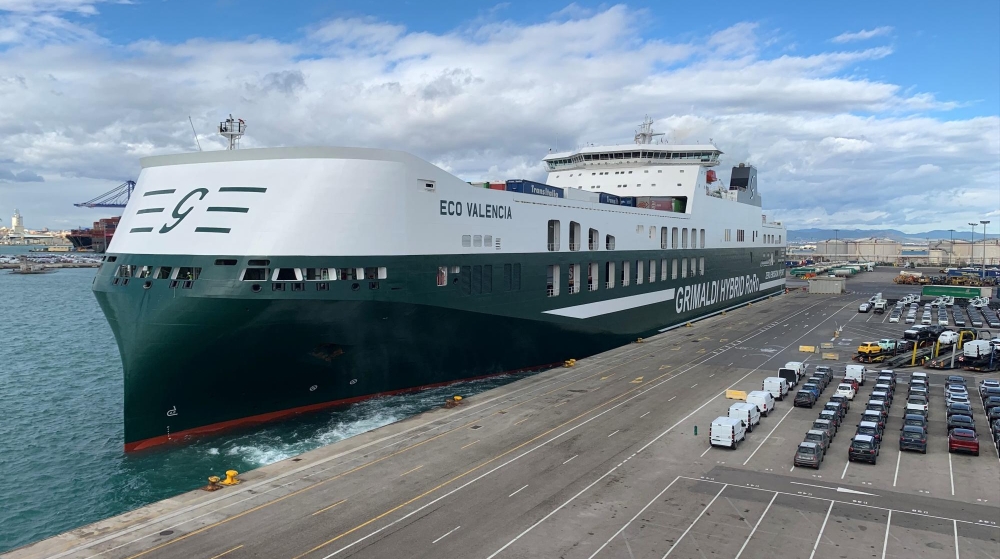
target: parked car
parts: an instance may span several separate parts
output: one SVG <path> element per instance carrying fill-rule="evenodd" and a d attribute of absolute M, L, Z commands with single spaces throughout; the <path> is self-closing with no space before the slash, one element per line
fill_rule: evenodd
<path fill-rule="evenodd" d="M 948 449 L 949 453 L 956 452 L 969 452 L 977 456 L 979 455 L 979 442 L 978 437 L 975 431 L 968 429 L 953 429 L 948 436 Z"/>
<path fill-rule="evenodd" d="M 870 398 L 866 405 L 865 411 L 875 411 L 879 413 L 882 417 L 883 421 L 888 418 L 888 407 L 884 400 L 880 400 L 872 398 Z"/>
<path fill-rule="evenodd" d="M 988 415 L 990 410 L 997 407 L 1000 407 L 1000 396 L 990 396 L 983 401 L 983 405 Z"/>
<path fill-rule="evenodd" d="M 883 348 L 876 342 L 864 342 L 859 345 L 857 350 L 858 354 L 864 355 L 869 354 L 877 354 L 882 352 Z"/>
<path fill-rule="evenodd" d="M 838 430 L 842 423 L 842 418 L 838 412 L 832 410 L 824 409 L 819 412 L 818 417 L 821 419 L 825 419 L 830 421 L 834 423 Z"/>
<path fill-rule="evenodd" d="M 920 427 L 926 434 L 928 430 L 928 420 L 924 415 L 918 414 L 905 414 L 903 420 L 903 426 L 901 430 L 905 427 L 909 426 Z"/>
<path fill-rule="evenodd" d="M 981 398 L 984 400 L 991 396 L 1000 396 L 1000 388 L 991 387 L 987 387 L 981 391 Z"/>
<path fill-rule="evenodd" d="M 880 429 L 884 429 L 885 425 L 885 419 L 880 412 L 873 410 L 869 410 L 867 409 L 862 412 L 862 416 L 861 421 L 870 421 L 876 423 Z"/>
<path fill-rule="evenodd" d="M 827 379 L 827 384 L 832 383 L 834 379 L 834 374 L 832 368 L 828 366 L 820 365 L 815 368 L 815 373 L 824 375 Z"/>
<path fill-rule="evenodd" d="M 774 410 L 775 402 L 773 395 L 767 391 L 762 390 L 760 391 L 753 391 L 747 394 L 746 402 L 756 405 L 762 416 L 767 417 L 770 411 Z"/>
<path fill-rule="evenodd" d="M 807 379 L 807 383 L 809 382 L 814 383 L 820 386 L 821 390 L 825 390 L 829 383 L 824 375 L 820 374 L 814 374 Z"/>
<path fill-rule="evenodd" d="M 904 425 L 901 430 L 899 441 L 899 450 L 916 450 L 926 455 L 927 447 L 927 434 L 922 427 L 911 425 Z"/>
<path fill-rule="evenodd" d="M 838 394 L 834 394 L 830 399 L 830 401 L 841 402 L 846 410 L 850 410 L 850 400 L 846 396 Z"/>
<path fill-rule="evenodd" d="M 865 374 L 869 371 L 862 365 L 850 364 L 846 366 L 845 375 L 845 379 L 855 379 L 862 387 L 865 383 Z"/>
<path fill-rule="evenodd" d="M 967 394 L 953 393 L 948 393 L 946 396 L 946 403 L 970 403 L 970 401 Z"/>
<path fill-rule="evenodd" d="M 797 466 L 812 467 L 818 470 L 823 460 L 824 451 L 816 442 L 801 442 L 798 447 L 793 459 L 793 465 Z"/>
<path fill-rule="evenodd" d="M 988 421 L 992 422 L 996 420 L 1000 419 L 1000 407 L 995 407 L 987 411 L 987 417 Z"/>
<path fill-rule="evenodd" d="M 879 427 L 877 423 L 869 421 L 862 421 L 857 425 L 856 434 L 859 434 L 871 436 L 881 445 L 883 431 Z"/>
<path fill-rule="evenodd" d="M 840 402 L 831 400 L 824 405 L 824 409 L 834 411 L 840 416 L 842 421 L 845 416 L 847 411 L 845 406 Z"/>
<path fill-rule="evenodd" d="M 818 430 L 825 431 L 831 439 L 834 438 L 837 432 L 837 426 L 831 422 L 825 419 L 815 419 L 810 428 L 812 430 Z"/>
<path fill-rule="evenodd" d="M 946 432 L 950 432 L 953 428 L 959 428 L 975 430 L 975 423 L 972 417 L 968 415 L 956 414 L 947 417 L 947 428 Z"/>
<path fill-rule="evenodd" d="M 834 396 L 841 396 L 849 400 L 853 400 L 857 391 L 851 383 L 840 383 Z"/>
<path fill-rule="evenodd" d="M 1000 388 L 1000 380 L 994 379 L 983 379 L 979 385 L 979 389 L 981 396 L 984 394 L 986 388 Z"/>
<path fill-rule="evenodd" d="M 793 407 L 805 407 L 812 408 L 815 404 L 817 400 L 817 396 L 813 391 L 803 389 L 798 391 L 793 401 Z"/>
<path fill-rule="evenodd" d="M 973 411 L 971 405 L 968 403 L 963 403 L 955 402 L 947 405 L 946 412 L 946 418 L 956 414 L 972 416 Z"/>
<path fill-rule="evenodd" d="M 877 457 L 879 453 L 879 449 L 877 444 L 871 436 L 865 435 L 855 435 L 851 441 L 849 449 L 849 462 L 860 461 L 869 462 L 874 465 L 877 461 Z"/>
<path fill-rule="evenodd" d="M 908 391 L 908 396 L 921 396 L 928 399 L 930 395 L 928 390 L 925 386 L 917 385 L 915 386 L 911 386 Z"/>
<path fill-rule="evenodd" d="M 883 390 L 873 390 L 870 396 L 870 399 L 875 400 L 880 400 L 884 402 L 887 408 L 891 406 L 892 401 L 892 397 L 891 393 Z"/>
<path fill-rule="evenodd" d="M 868 302 L 865 302 L 860 304 L 858 310 L 859 313 L 866 313 L 870 311 L 871 309 L 872 304 Z"/>
<path fill-rule="evenodd" d="M 858 392 L 860 385 L 860 384 L 857 379 L 851 378 L 845 378 L 839 382 L 842 383 L 846 383 L 851 384 L 856 394 Z"/>
<path fill-rule="evenodd" d="M 912 395 L 907 398 L 905 413 L 916 413 L 924 415 L 925 417 L 929 417 L 929 408 L 927 398 L 921 395 Z"/>
<path fill-rule="evenodd" d="M 966 386 L 967 383 L 965 378 L 959 375 L 948 375 L 945 380 L 946 384 L 960 384 Z"/>
<path fill-rule="evenodd" d="M 824 455 L 828 451 L 831 440 L 826 432 L 818 430 L 808 430 L 806 434 L 804 442 L 812 442 L 817 444 L 822 448 Z"/>
<path fill-rule="evenodd" d="M 800 391 L 809 391 L 813 392 L 818 399 L 822 391 L 821 387 L 815 383 L 809 382 L 804 383 L 800 389 Z"/>

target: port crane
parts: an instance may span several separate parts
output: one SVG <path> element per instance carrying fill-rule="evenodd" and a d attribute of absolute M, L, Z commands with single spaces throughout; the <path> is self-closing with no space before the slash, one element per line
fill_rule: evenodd
<path fill-rule="evenodd" d="M 100 208 L 125 208 L 136 185 L 136 181 L 128 180 L 113 189 L 88 201 L 74 204 L 77 207 Z"/>

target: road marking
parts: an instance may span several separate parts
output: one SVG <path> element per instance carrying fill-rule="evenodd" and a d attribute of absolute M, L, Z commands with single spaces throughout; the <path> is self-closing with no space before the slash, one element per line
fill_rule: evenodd
<path fill-rule="evenodd" d="M 621 430 L 615 430 L 614 432 L 610 433 L 607 437 L 609 438 L 619 432 Z"/>
<path fill-rule="evenodd" d="M 741 547 L 738 553 L 734 559 L 739 559 L 743 552 L 770 508 L 778 495 L 777 491 L 775 492 L 767 506 L 752 529 L 744 543 Z"/>
<path fill-rule="evenodd" d="M 957 521 L 953 520 L 954 537 L 955 551 L 955 555 L 956 559 L 960 559 L 959 554 L 959 546 L 957 528 Z"/>
<path fill-rule="evenodd" d="M 768 438 L 773 434 L 780 424 L 791 412 L 795 407 L 789 409 L 786 413 L 778 422 L 772 429 L 764 439 L 753 452 L 746 460 L 743 464 L 745 466 L 753 457 L 756 453 L 765 443 Z"/>
<path fill-rule="evenodd" d="M 346 501 L 346 499 L 337 502 L 329 506 L 312 513 L 312 517 L 317 515 L 333 508 Z"/>
<path fill-rule="evenodd" d="M 650 413 L 648 410 L 647 412 L 646 412 L 640 416 L 640 419 L 644 417 Z"/>
<path fill-rule="evenodd" d="M 568 400 L 564 400 L 566 401 L 563 401 L 554 405 L 553 407 L 558 407 L 567 403 L 568 403 Z"/>
<path fill-rule="evenodd" d="M 527 417 L 514 423 L 514 425 L 517 425 L 526 421 L 530 419 L 530 417 Z"/>
<path fill-rule="evenodd" d="M 588 559 L 592 559 L 598 555 L 613 539 L 619 535 L 637 518 L 669 489 L 679 478 L 679 476 L 673 480 L 628 521 L 591 555 Z"/>
<path fill-rule="evenodd" d="M 949 470 L 951 490 L 951 495 L 953 496 L 955 495 L 954 486 L 954 480 L 952 464 L 952 455 L 950 450 L 948 455 L 949 463 Z"/>
<path fill-rule="evenodd" d="M 564 465 L 568 463 L 577 457 L 579 455 L 574 455 L 562 463 L 562 465 Z"/>
<path fill-rule="evenodd" d="M 813 487 L 817 488 L 821 488 L 842 493 L 856 494 L 872 496 L 879 496 L 879 495 L 855 490 L 841 487 L 832 487 L 812 484 L 800 482 L 788 482 L 792 484 Z"/>
<path fill-rule="evenodd" d="M 528 487 L 528 484 L 526 484 L 526 485 L 520 488 L 509 495 L 509 497 L 512 497 L 524 489 Z"/>
<path fill-rule="evenodd" d="M 794 471 L 795 467 L 794 464 L 790 469 L 789 471 L 792 472 L 790 471 Z"/>
<path fill-rule="evenodd" d="M 813 559 L 821 539 L 824 530 L 827 523 L 835 501 L 831 501 L 827 512 L 821 527 L 815 543 L 811 553 L 808 559 Z"/>
<path fill-rule="evenodd" d="M 699 384 L 697 383 L 696 383 L 689 388 L 693 388 L 692 389 L 694 388 Z"/>
<path fill-rule="evenodd" d="M 700 512 L 696 518 L 673 544 L 663 557 L 663 559 L 670 555 L 673 550 L 677 548 L 678 545 L 700 519 L 707 511 L 728 485 L 729 484 L 723 484 L 723 486 L 720 490 L 704 508 Z"/>
<path fill-rule="evenodd" d="M 432 541 L 432 545 L 437 543 L 460 528 L 460 526 L 456 526 L 455 528 L 446 533 L 435 540 Z"/>
<path fill-rule="evenodd" d="M 226 555 L 243 547 L 245 546 L 242 544 L 222 553 L 211 558 L 212 559 L 217 559 L 222 557 Z"/>
<path fill-rule="evenodd" d="M 671 401 L 676 398 L 676 396 L 672 396 L 666 401 Z"/>
<path fill-rule="evenodd" d="M 709 446 L 701 455 L 701 457 L 704 457 L 707 452 L 713 447 Z"/>
<path fill-rule="evenodd" d="M 882 551 L 882 559 L 885 559 L 886 557 L 887 546 L 891 521 L 892 510 L 889 510 L 888 515 L 887 522 L 884 539 Z"/>
<path fill-rule="evenodd" d="M 850 463 L 850 461 L 848 461 L 845 465 L 845 467 L 842 473 L 841 478 L 842 479 L 844 479 L 848 468 Z"/>
<path fill-rule="evenodd" d="M 408 474 L 418 470 L 424 466 L 422 465 L 421 465 L 399 475 L 401 476 L 398 477 L 402 477 Z"/>
<path fill-rule="evenodd" d="M 460 449 L 464 449 L 476 444 L 479 442 L 480 442 L 480 440 L 476 440 L 461 447 Z"/>
<path fill-rule="evenodd" d="M 902 454 L 902 450 L 901 449 L 897 455 L 897 460 L 894 477 L 893 483 L 893 487 L 896 487 L 897 483 L 898 474 L 899 470 L 900 460 Z"/>

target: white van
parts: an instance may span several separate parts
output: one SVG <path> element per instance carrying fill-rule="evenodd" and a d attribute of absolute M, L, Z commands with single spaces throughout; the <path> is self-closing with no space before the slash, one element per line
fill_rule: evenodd
<path fill-rule="evenodd" d="M 746 427 L 744 422 L 739 419 L 723 416 L 721 416 L 712 421 L 710 432 L 710 442 L 711 446 L 724 446 L 735 450 L 740 442 L 745 440 L 746 432 Z"/>
<path fill-rule="evenodd" d="M 780 377 L 766 377 L 762 384 L 762 389 L 771 393 L 776 400 L 783 400 L 784 396 L 788 394 L 789 386 L 787 381 Z"/>
<path fill-rule="evenodd" d="M 770 411 L 775 408 L 775 402 L 774 398 L 770 392 L 761 390 L 762 391 L 752 391 L 747 394 L 746 403 L 753 404 L 756 406 L 762 416 L 767 417 Z"/>
<path fill-rule="evenodd" d="M 868 370 L 862 365 L 850 364 L 846 366 L 845 378 L 857 380 L 858 384 L 862 386 L 864 385 L 864 377 Z"/>
<path fill-rule="evenodd" d="M 747 432 L 752 432 L 755 426 L 759 424 L 761 415 L 756 405 L 744 402 L 739 402 L 730 406 L 728 413 L 729 417 L 742 420 L 746 425 Z"/>
<path fill-rule="evenodd" d="M 796 371 L 798 378 L 796 379 L 796 383 L 806 376 L 806 367 L 805 363 L 801 362 L 794 362 L 787 362 L 783 368 L 792 369 Z"/>

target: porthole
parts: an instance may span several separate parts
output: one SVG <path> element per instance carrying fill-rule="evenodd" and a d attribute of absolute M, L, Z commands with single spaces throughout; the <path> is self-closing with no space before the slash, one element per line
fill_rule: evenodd
<path fill-rule="evenodd" d="M 147 280 L 147 281 L 144 282 L 143 287 L 145 289 L 150 289 L 152 285 L 152 282 Z"/>
<path fill-rule="evenodd" d="M 352 283 L 351 289 L 354 291 L 355 291 L 359 290 L 360 286 L 358 283 Z"/>
<path fill-rule="evenodd" d="M 259 284 L 252 284 L 251 289 L 252 291 L 256 293 L 261 291 L 261 285 Z"/>
<path fill-rule="evenodd" d="M 317 385 L 313 385 L 309 387 L 309 391 L 311 392 L 317 390 L 318 386 Z"/>

